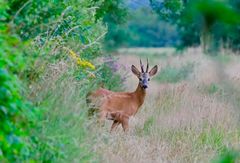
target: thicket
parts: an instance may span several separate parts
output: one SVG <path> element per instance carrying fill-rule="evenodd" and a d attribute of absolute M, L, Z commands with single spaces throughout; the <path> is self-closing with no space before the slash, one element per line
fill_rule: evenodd
<path fill-rule="evenodd" d="M 89 132 L 85 124 L 87 118 L 85 114 L 87 110 L 85 103 L 85 96 L 87 92 L 103 83 L 107 88 L 118 89 L 121 82 L 120 77 L 111 70 L 108 65 L 97 62 L 96 58 L 103 56 L 101 41 L 107 32 L 106 26 L 102 21 L 105 12 L 96 15 L 96 9 L 99 9 L 104 1 L 73 0 L 65 1 L 37 0 L 33 1 L 29 0 L 16 0 L 4 1 L 0 1 L 0 129 L 0 162 L 13 162 L 34 161 L 38 162 L 69 161 L 86 161 L 96 158 L 91 151 L 91 142 L 88 142 Z"/>

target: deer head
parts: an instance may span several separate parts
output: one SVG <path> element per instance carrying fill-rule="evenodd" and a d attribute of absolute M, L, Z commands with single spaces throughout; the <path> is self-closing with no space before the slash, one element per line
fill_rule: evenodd
<path fill-rule="evenodd" d="M 133 73 L 134 74 L 138 77 L 140 86 L 144 89 L 148 88 L 149 82 L 151 77 L 155 75 L 156 74 L 158 70 L 158 66 L 156 65 L 148 72 L 149 67 L 148 58 L 147 60 L 147 64 L 146 71 L 144 71 L 144 65 L 142 63 L 141 58 L 140 61 L 141 73 L 133 64 L 131 68 L 131 69 Z"/>

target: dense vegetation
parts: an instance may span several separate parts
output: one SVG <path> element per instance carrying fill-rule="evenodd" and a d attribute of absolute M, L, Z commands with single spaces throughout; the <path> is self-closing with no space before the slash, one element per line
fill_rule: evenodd
<path fill-rule="evenodd" d="M 130 134 L 123 137 L 118 132 L 116 138 L 103 132 L 98 133 L 97 129 L 91 126 L 95 119 L 88 119 L 85 98 L 88 92 L 101 86 L 114 91 L 122 89 L 122 83 L 125 79 L 126 74 L 117 75 L 120 65 L 108 54 L 107 50 L 115 50 L 120 47 L 156 47 L 179 46 L 185 47 L 202 45 L 207 52 L 211 51 L 216 52 L 221 46 L 235 50 L 240 50 L 239 14 L 240 10 L 239 0 L 222 1 L 210 0 L 198 1 L 168 0 L 162 1 L 149 0 L 150 6 L 145 6 L 133 9 L 125 4 L 123 0 L 0 0 L 0 162 L 97 162 L 102 159 L 109 160 L 116 154 L 122 153 L 126 155 L 126 160 L 141 159 L 142 153 L 136 150 L 140 157 L 132 157 L 130 149 L 134 148 L 138 149 L 142 141 L 145 148 L 146 138 L 153 142 L 148 144 L 154 150 L 160 150 L 156 145 L 160 144 L 164 151 L 169 150 L 169 159 L 176 159 L 174 155 L 180 151 L 183 157 L 181 160 L 189 160 L 200 159 L 205 156 L 212 157 L 216 155 L 223 155 L 217 162 L 239 159 L 239 153 L 234 150 L 240 136 L 236 121 L 238 114 L 235 109 L 240 108 L 238 87 L 234 88 L 236 74 L 223 71 L 219 68 L 231 63 L 234 67 L 229 66 L 230 72 L 238 66 L 236 56 L 220 55 L 214 59 L 203 55 L 180 55 L 171 50 L 164 52 L 144 50 L 145 52 L 140 51 L 137 57 L 149 58 L 151 64 L 161 64 L 161 72 L 152 83 L 156 85 L 165 84 L 173 87 L 165 88 L 165 92 L 152 97 L 153 102 L 146 103 L 147 110 L 143 108 L 142 118 Z M 182 127 L 178 121 L 165 125 L 156 124 L 168 117 L 181 121 L 181 117 L 188 118 L 188 112 L 192 112 L 195 116 L 198 129 L 194 128 L 190 118 Z M 214 80 L 209 84 L 201 81 L 200 77 L 209 81 L 208 73 L 199 73 L 205 69 Z M 128 61 L 138 52 L 134 48 L 132 53 L 126 52 L 130 56 L 129 60 L 124 58 L 125 64 L 132 65 Z M 187 146 L 186 150 L 193 150 L 194 153 L 179 150 L 180 145 Z M 223 113 L 213 116 L 212 112 L 220 108 Z M 219 79 L 232 74 L 231 81 Z M 207 116 L 205 120 L 199 119 L 198 113 Z M 198 152 L 202 152 L 208 155 L 202 154 L 197 158 Z M 205 63 L 210 66 L 203 70 Z M 195 110 L 196 106 L 204 110 Z M 191 84 L 196 77 L 196 83 Z M 137 143 L 132 147 L 131 143 Z M 205 103 L 200 102 L 203 98 Z M 196 147 L 195 138 L 198 143 Z M 174 127 L 179 127 L 177 131 Z"/>
<path fill-rule="evenodd" d="M 100 8 L 104 1 L 96 1 L 91 2 L 87 0 L 53 1 L 49 0 L 41 1 L 12 0 L 10 1 L 0 1 L 0 18 L 1 22 L 0 27 L 0 93 L 0 160 L 6 162 L 38 161 L 42 162 L 58 160 L 59 161 L 76 159 L 80 161 L 88 160 L 92 159 L 90 149 L 86 146 L 82 147 L 80 144 L 87 140 L 87 131 L 84 126 L 86 118 L 85 113 L 87 110 L 84 105 L 86 93 L 101 83 L 112 89 L 118 89 L 119 85 L 120 79 L 117 75 L 113 75 L 108 65 L 99 64 L 93 60 L 96 58 L 103 55 L 100 42 L 105 35 L 107 30 L 102 21 L 103 14 L 96 14 L 96 8 Z M 77 140 L 78 144 L 73 143 Z"/>

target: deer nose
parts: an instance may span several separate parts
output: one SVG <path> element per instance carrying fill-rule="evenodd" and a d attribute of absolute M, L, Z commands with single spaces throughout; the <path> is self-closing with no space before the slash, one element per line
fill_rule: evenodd
<path fill-rule="evenodd" d="M 147 85 L 143 85 L 144 90 L 145 89 L 149 87 Z"/>

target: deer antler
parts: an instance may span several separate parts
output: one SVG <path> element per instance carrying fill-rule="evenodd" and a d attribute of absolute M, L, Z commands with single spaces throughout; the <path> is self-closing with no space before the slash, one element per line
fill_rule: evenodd
<path fill-rule="evenodd" d="M 141 59 L 140 60 L 141 71 L 143 74 L 144 70 L 144 69 Z"/>
<path fill-rule="evenodd" d="M 147 59 L 147 64 L 146 71 L 147 73 L 149 68 L 148 57 Z"/>

